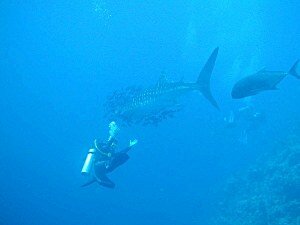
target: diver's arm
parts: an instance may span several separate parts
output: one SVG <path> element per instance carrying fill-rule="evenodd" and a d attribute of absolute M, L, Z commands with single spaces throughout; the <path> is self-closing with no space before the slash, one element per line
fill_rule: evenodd
<path fill-rule="evenodd" d="M 99 147 L 98 149 L 97 140 L 96 138 L 94 141 L 94 145 L 97 151 L 102 155 L 107 157 L 111 157 L 113 155 L 109 152 L 107 153 L 102 151 Z"/>

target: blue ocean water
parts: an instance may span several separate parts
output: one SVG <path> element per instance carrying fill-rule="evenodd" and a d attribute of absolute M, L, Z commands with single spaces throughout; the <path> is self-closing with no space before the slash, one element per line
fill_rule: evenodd
<path fill-rule="evenodd" d="M 25 1 L 1 1 L 0 34 L 0 166 L 1 183 L 0 188 L 0 224 L 44 225 L 77 224 L 129 225 L 142 224 L 184 225 L 207 224 L 271 224 L 258 219 L 253 221 L 246 217 L 232 223 L 221 221 L 220 203 L 225 199 L 235 200 L 224 192 L 224 188 L 232 176 L 243 173 L 256 164 L 257 160 L 293 137 L 293 144 L 297 147 L 300 132 L 299 81 L 289 75 L 278 85 L 279 91 L 264 92 L 247 100 L 232 100 L 230 94 L 232 86 L 238 79 L 263 69 L 288 71 L 295 61 L 300 58 L 300 30 L 299 1 L 235 1 L 229 0 L 195 1 L 107 1 L 103 0 L 46 2 L 29 0 Z M 170 80 L 196 81 L 198 74 L 213 49 L 218 46 L 219 52 L 211 82 L 212 92 L 220 106 L 220 111 L 213 108 L 205 98 L 196 92 L 183 99 L 185 107 L 171 119 L 165 120 L 156 126 L 135 125 L 121 128 L 119 136 L 120 147 L 128 145 L 129 139 L 137 138 L 140 143 L 129 153 L 130 160 L 108 176 L 117 184 L 113 190 L 94 184 L 85 188 L 80 187 L 85 181 L 80 172 L 88 150 L 92 146 L 95 138 L 106 139 L 109 121 L 103 117 L 105 98 L 116 90 L 133 85 L 150 86 L 155 84 L 163 71 Z M 249 104 L 265 114 L 266 120 L 247 135 L 247 140 L 242 136 L 244 128 L 242 124 L 232 129 L 225 128 L 224 117 Z M 299 203 L 283 209 L 280 215 L 292 212 L 293 222 L 280 221 L 275 224 L 296 224 L 299 219 Z M 299 192 L 295 191 L 294 201 L 300 201 Z M 295 187 L 299 187 L 299 178 L 295 177 Z M 251 198 L 250 194 L 243 196 L 243 200 Z M 227 204 L 234 209 L 234 203 Z M 277 205 L 274 201 L 269 207 Z"/>

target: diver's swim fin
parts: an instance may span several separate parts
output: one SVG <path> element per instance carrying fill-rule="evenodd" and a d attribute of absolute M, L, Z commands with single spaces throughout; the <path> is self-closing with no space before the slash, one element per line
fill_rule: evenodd
<path fill-rule="evenodd" d="M 85 187 L 90 185 L 97 181 L 94 177 L 93 179 L 92 179 L 86 183 L 82 185 L 81 186 L 81 187 Z"/>
<path fill-rule="evenodd" d="M 101 185 L 105 187 L 112 188 L 116 187 L 115 186 L 115 184 L 105 176 L 106 177 L 102 180 L 94 178 L 86 183 L 82 185 L 81 186 L 81 187 L 85 187 L 90 185 L 96 182 Z"/>
<path fill-rule="evenodd" d="M 115 186 L 115 184 L 104 174 L 102 174 L 101 177 L 102 178 L 100 178 L 96 176 L 95 178 L 99 185 L 101 185 L 108 188 L 112 188 L 112 190 Z"/>
<path fill-rule="evenodd" d="M 216 101 L 212 95 L 211 93 L 210 84 L 211 75 L 213 70 L 218 53 L 219 48 L 218 47 L 214 49 L 214 50 L 207 61 L 203 68 L 198 77 L 197 84 L 199 89 L 202 93 L 208 100 L 211 104 L 219 110 L 219 107 Z"/>

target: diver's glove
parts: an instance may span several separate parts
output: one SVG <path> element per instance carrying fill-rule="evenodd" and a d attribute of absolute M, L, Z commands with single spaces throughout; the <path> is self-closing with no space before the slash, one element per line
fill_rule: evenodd
<path fill-rule="evenodd" d="M 132 147 L 138 143 L 138 140 L 136 139 L 132 140 L 130 140 L 129 145 L 129 147 Z"/>

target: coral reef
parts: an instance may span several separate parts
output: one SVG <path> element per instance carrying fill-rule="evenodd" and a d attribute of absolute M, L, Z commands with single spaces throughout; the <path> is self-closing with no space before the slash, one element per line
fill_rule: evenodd
<path fill-rule="evenodd" d="M 300 225 L 300 140 L 295 136 L 290 138 L 286 143 L 278 143 L 274 149 L 261 157 L 248 171 L 231 178 L 227 183 L 222 200 L 218 206 L 218 212 L 213 224 L 224 225 Z"/>

